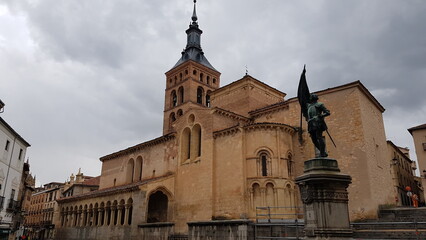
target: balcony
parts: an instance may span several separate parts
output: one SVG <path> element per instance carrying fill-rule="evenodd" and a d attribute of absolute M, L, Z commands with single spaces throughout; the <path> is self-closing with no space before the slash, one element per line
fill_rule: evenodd
<path fill-rule="evenodd" d="M 19 209 L 19 202 L 14 200 L 10 199 L 8 204 L 7 205 L 6 211 L 11 212 L 17 212 Z"/>

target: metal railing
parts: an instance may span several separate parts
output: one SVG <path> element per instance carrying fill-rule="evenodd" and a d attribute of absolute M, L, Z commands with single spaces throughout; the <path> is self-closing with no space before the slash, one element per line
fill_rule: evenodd
<path fill-rule="evenodd" d="M 256 221 L 254 225 L 254 235 L 256 240 L 261 239 L 276 239 L 274 240 L 282 239 L 301 239 L 304 237 L 301 233 L 303 229 L 304 224 L 303 215 L 303 207 L 272 207 L 269 206 L 265 207 L 256 207 Z"/>

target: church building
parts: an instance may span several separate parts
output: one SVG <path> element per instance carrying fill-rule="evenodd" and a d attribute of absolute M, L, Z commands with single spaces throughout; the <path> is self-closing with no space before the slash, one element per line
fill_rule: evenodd
<path fill-rule="evenodd" d="M 201 222 L 207 224 L 220 220 L 240 220 L 249 221 L 256 218 L 256 207 L 268 206 L 275 207 L 286 207 L 288 214 L 304 212 L 297 207 L 302 206 L 298 189 L 294 179 L 303 173 L 303 162 L 315 156 L 315 149 L 308 135 L 305 122 L 300 132 L 300 107 L 296 98 L 287 99 L 285 93 L 249 75 L 221 87 L 221 74 L 208 60 L 201 47 L 202 31 L 199 27 L 195 4 L 192 21 L 187 31 L 187 44 L 178 61 L 166 74 L 166 82 L 162 136 L 101 157 L 102 168 L 98 190 L 58 199 L 59 208 L 55 224 L 57 239 L 164 239 L 175 234 L 188 234 L 190 224 Z M 377 217 L 378 205 L 392 202 L 394 198 L 382 113 L 385 109 L 359 80 L 351 83 L 315 92 L 332 114 L 325 120 L 338 148 L 332 147 L 330 138 L 326 136 L 329 157 L 336 159 L 342 172 L 352 177 L 352 183 L 349 188 L 349 208 L 351 220 Z"/>

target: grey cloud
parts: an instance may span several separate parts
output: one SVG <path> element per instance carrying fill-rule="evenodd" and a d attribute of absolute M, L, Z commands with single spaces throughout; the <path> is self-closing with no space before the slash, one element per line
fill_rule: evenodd
<path fill-rule="evenodd" d="M 7 107 L 3 116 L 34 146 L 28 151 L 33 163 L 32 168 L 42 182 L 64 180 L 72 169 L 82 168 L 86 174 L 100 174 L 98 157 L 161 135 L 165 80 L 164 73 L 176 63 L 186 43 L 186 32 L 192 12 L 192 1 L 107 0 L 81 1 L 70 0 L 62 1 L 52 0 L 36 1 L 10 0 L 2 2 L 10 8 L 12 15 L 25 17 L 33 48 L 17 51 L 10 47 L 0 45 L 0 70 L 4 77 L 1 81 L 0 95 Z M 406 129 L 420 123 L 420 119 L 426 114 L 425 101 L 422 97 L 425 84 L 426 33 L 423 29 L 425 6 L 422 1 L 331 1 L 280 1 L 213 0 L 197 2 L 199 23 L 203 31 L 202 44 L 205 54 L 214 67 L 222 72 L 222 86 L 244 76 L 246 64 L 251 75 L 294 97 L 303 64 L 308 66 L 308 81 L 312 90 L 320 90 L 360 79 L 372 91 L 387 110 L 384 115 L 388 136 L 398 144 L 413 147 Z M 52 169 L 61 169 L 61 162 L 66 169 L 54 174 Z M 402 114 L 405 120 L 402 124 L 399 120 Z"/>

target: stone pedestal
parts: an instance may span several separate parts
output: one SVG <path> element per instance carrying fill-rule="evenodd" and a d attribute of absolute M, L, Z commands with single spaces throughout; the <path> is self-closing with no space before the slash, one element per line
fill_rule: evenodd
<path fill-rule="evenodd" d="M 304 174 L 296 178 L 296 182 L 299 186 L 302 200 L 304 205 L 305 223 L 305 233 L 306 239 L 351 239 L 352 234 L 352 230 L 350 226 L 348 207 L 348 195 L 347 188 L 351 182 L 351 176 L 340 173 L 336 160 L 328 158 L 315 158 L 304 162 Z"/>

